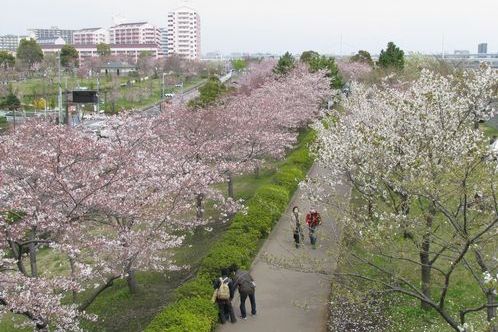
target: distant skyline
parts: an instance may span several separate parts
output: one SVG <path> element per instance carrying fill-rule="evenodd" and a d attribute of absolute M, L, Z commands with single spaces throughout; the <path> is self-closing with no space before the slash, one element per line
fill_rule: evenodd
<path fill-rule="evenodd" d="M 280 54 L 286 51 L 297 53 L 312 49 L 321 53 L 340 54 L 350 54 L 362 48 L 376 54 L 391 40 L 407 52 L 418 52 L 432 54 L 441 53 L 443 45 L 446 53 L 451 53 L 455 50 L 468 50 L 472 53 L 477 53 L 477 43 L 488 42 L 488 53 L 498 53 L 498 0 L 476 0 L 472 1 L 452 0 L 380 0 L 372 1 L 366 0 L 332 1 L 328 0 L 286 1 L 253 0 L 249 1 L 231 0 L 190 1 L 189 5 L 197 10 L 201 17 L 202 53 L 218 51 L 223 53 L 240 52 L 267 52 Z M 0 34 L 26 34 L 29 28 L 48 28 L 52 26 L 69 29 L 111 26 L 113 16 L 123 16 L 128 22 L 148 21 L 161 27 L 167 26 L 167 12 L 183 4 L 181 1 L 147 0 L 134 1 L 128 0 L 20 0 L 10 1 L 4 0 L 0 14 Z"/>

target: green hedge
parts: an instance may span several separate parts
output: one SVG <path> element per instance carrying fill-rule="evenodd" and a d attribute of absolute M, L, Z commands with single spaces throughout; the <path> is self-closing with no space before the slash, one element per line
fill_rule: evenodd
<path fill-rule="evenodd" d="M 316 137 L 315 132 L 309 130 L 299 135 L 297 148 L 291 152 L 281 164 L 274 176 L 265 184 L 261 186 L 247 203 L 247 214 L 238 213 L 232 220 L 229 228 L 217 243 L 213 245 L 201 262 L 198 274 L 194 279 L 182 285 L 175 291 L 176 297 L 176 302 L 168 306 L 154 318 L 145 331 L 150 332 L 207 332 L 212 331 L 216 327 L 218 315 L 216 307 L 210 302 L 213 291 L 211 282 L 218 276 L 221 268 L 227 268 L 233 264 L 248 269 L 257 253 L 262 240 L 266 238 L 286 208 L 299 182 L 303 180 L 313 162 L 308 146 Z"/>

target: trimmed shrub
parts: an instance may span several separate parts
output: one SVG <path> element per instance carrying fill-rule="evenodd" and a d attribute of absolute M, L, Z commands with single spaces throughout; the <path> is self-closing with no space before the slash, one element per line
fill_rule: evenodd
<path fill-rule="evenodd" d="M 178 300 L 185 298 L 192 297 L 209 298 L 212 294 L 211 279 L 198 277 L 197 278 L 189 281 L 185 283 L 176 289 L 175 293 Z"/>
<path fill-rule="evenodd" d="M 256 192 L 252 201 L 257 202 L 263 208 L 269 208 L 265 212 L 269 213 L 273 216 L 279 216 L 281 211 L 286 208 L 289 200 L 290 199 L 288 190 L 287 189 L 277 185 L 264 185 Z M 251 213 L 250 209 L 248 213 Z M 279 174 L 279 172 L 276 173 Z"/>
<path fill-rule="evenodd" d="M 192 298 L 181 300 L 170 306 L 155 317 L 153 321 L 149 325 L 145 331 L 150 332 L 210 332 L 217 319 L 217 309 L 210 299 Z"/>
<path fill-rule="evenodd" d="M 199 274 L 214 277 L 218 276 L 222 268 L 226 268 L 234 264 L 236 264 L 242 268 L 249 268 L 251 261 L 250 250 L 249 250 L 238 245 L 231 245 L 224 243 L 222 240 L 213 246 L 206 257 L 202 260 Z"/>
<path fill-rule="evenodd" d="M 304 174 L 301 169 L 294 166 L 283 166 L 275 176 L 275 183 L 278 185 L 283 186 L 292 192 L 296 189 L 300 181 L 304 178 Z"/>

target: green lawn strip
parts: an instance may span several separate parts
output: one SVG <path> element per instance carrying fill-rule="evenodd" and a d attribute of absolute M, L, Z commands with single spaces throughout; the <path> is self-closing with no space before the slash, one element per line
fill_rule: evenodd
<path fill-rule="evenodd" d="M 218 275 L 221 268 L 225 268 L 233 264 L 248 269 L 256 255 L 262 243 L 285 210 L 299 182 L 303 180 L 314 161 L 309 153 L 308 146 L 315 138 L 315 133 L 311 131 L 306 131 L 299 136 L 299 143 L 296 149 L 289 154 L 285 160 L 281 162 L 275 174 L 265 181 L 261 181 L 261 185 L 255 192 L 254 196 L 247 201 L 247 213 L 239 213 L 232 220 L 228 229 L 210 249 L 200 263 L 199 271 L 195 278 L 185 283 L 175 291 L 175 303 L 169 305 L 155 317 L 145 331 L 150 332 L 168 331 L 197 332 L 205 332 L 212 331 L 217 325 L 217 311 L 215 305 L 211 303 L 212 289 L 211 282 Z"/>

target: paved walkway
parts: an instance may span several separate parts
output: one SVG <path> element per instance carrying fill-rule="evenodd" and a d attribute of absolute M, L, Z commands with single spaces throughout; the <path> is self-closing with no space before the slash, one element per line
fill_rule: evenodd
<path fill-rule="evenodd" d="M 326 331 L 328 312 L 328 299 L 330 292 L 330 275 L 334 271 L 337 257 L 336 253 L 340 230 L 336 221 L 339 215 L 346 207 L 335 203 L 349 201 L 349 189 L 342 186 L 334 188 L 322 186 L 321 187 L 328 196 L 324 202 L 311 204 L 305 197 L 302 189 L 297 190 L 288 208 L 263 246 L 253 264 L 251 271 L 257 285 L 256 290 L 257 316 L 253 317 L 249 315 L 246 320 L 238 319 L 236 324 L 227 323 L 218 327 L 217 332 L 244 332 L 248 331 L 269 332 L 313 332 Z M 317 250 L 312 250 L 307 231 L 305 231 L 305 245 L 296 250 L 293 240 L 291 222 L 291 210 L 296 204 L 302 213 L 301 222 L 304 223 L 305 214 L 312 206 L 322 214 L 322 224 L 318 231 Z M 325 170 L 316 165 L 310 171 L 310 177 L 316 178 L 326 174 Z M 240 316 L 238 295 L 233 302 L 236 315 Z M 246 309 L 250 314 L 250 302 L 246 300 Z"/>

